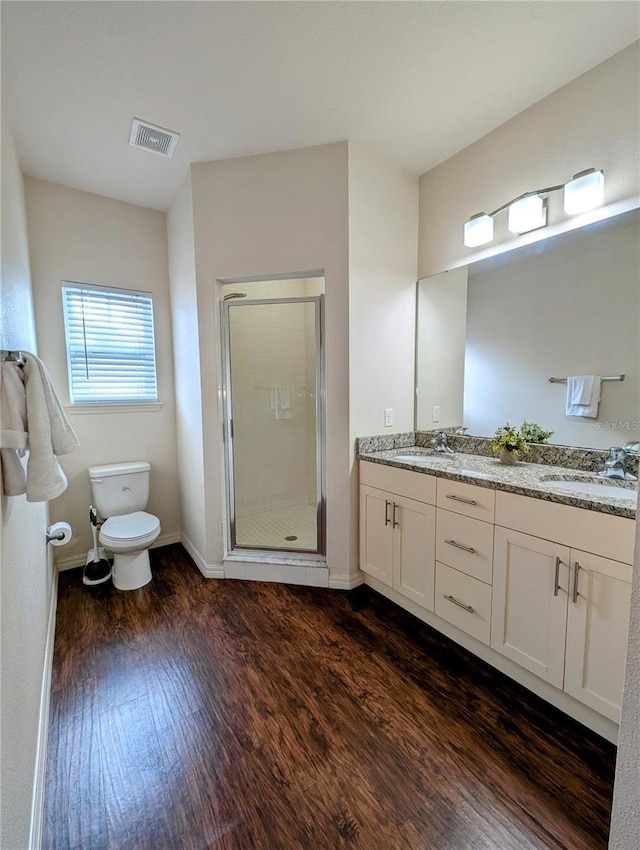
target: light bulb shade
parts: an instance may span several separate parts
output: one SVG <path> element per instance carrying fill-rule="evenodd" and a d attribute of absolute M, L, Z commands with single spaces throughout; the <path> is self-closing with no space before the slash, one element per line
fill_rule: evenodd
<path fill-rule="evenodd" d="M 468 247 L 476 247 L 490 242 L 493 238 L 493 218 L 485 213 L 481 213 L 472 217 L 464 226 L 464 245 Z"/>
<path fill-rule="evenodd" d="M 542 197 L 536 194 L 532 194 L 519 199 L 510 205 L 508 209 L 508 228 L 511 232 L 521 234 L 546 225 L 546 206 Z"/>
<path fill-rule="evenodd" d="M 564 209 L 567 214 L 575 214 L 588 211 L 602 205 L 604 196 L 604 181 L 603 172 L 592 169 L 574 176 L 575 177 L 564 186 Z"/>

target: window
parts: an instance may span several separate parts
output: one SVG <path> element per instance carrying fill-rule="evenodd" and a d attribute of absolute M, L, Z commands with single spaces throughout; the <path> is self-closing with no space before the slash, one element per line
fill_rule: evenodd
<path fill-rule="evenodd" d="M 72 404 L 105 403 L 157 402 L 157 395 L 152 293 L 65 282 L 62 286 L 70 395 Z"/>

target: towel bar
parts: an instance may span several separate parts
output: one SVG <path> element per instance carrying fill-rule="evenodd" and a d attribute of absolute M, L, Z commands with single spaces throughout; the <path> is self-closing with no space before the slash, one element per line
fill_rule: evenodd
<path fill-rule="evenodd" d="M 605 376 L 601 378 L 601 381 L 624 381 L 626 376 L 623 374 L 613 376 Z M 551 383 L 567 383 L 567 377 L 560 378 L 556 377 L 549 377 L 548 381 Z"/>

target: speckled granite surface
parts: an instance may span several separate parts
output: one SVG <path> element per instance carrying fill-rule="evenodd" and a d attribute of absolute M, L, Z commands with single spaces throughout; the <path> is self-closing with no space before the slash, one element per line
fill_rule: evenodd
<path fill-rule="evenodd" d="M 425 449 L 405 443 L 385 450 L 367 450 L 370 438 L 358 443 L 358 458 L 369 461 L 474 484 L 567 505 L 633 519 L 636 515 L 637 482 L 625 482 L 614 479 L 600 479 L 591 472 L 551 464 L 520 462 L 514 466 L 506 466 L 499 463 L 497 459 L 458 451 L 452 455 L 436 454 Z M 558 478 L 569 481 L 582 481 L 593 483 L 596 487 L 605 484 L 615 487 L 623 492 L 636 494 L 636 499 L 570 492 L 555 487 L 551 488 L 547 482 Z M 397 456 L 416 455 L 416 461 L 399 461 Z M 466 440 L 474 438 L 456 438 Z"/>
<path fill-rule="evenodd" d="M 530 452 L 522 458 L 528 463 L 556 466 L 587 472 L 598 472 L 603 468 L 604 462 L 609 453 L 607 449 L 595 449 L 547 444 L 530 444 Z M 450 434 L 447 441 L 455 451 L 488 457 L 494 457 L 490 444 L 490 438 L 475 437 Z M 431 449 L 431 441 L 434 432 L 415 432 L 415 445 Z M 637 477 L 638 473 L 638 457 L 629 456 L 627 460 L 628 471 Z"/>

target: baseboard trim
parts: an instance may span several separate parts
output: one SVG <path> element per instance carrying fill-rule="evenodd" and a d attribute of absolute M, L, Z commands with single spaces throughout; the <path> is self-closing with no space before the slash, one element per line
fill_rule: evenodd
<path fill-rule="evenodd" d="M 58 571 L 53 569 L 52 583 L 42 681 L 35 767 L 29 842 L 29 850 L 40 850 L 43 838 L 45 782 L 52 675 L 58 591 Z"/>
<path fill-rule="evenodd" d="M 86 559 L 86 553 L 77 554 L 56 558 L 55 565 L 57 571 L 61 572 L 76 568 L 85 565 Z M 154 549 L 164 546 L 182 542 L 182 535 L 178 532 L 175 533 L 161 534 L 155 542 L 150 548 Z"/>
<path fill-rule="evenodd" d="M 202 574 L 206 578 L 224 578 L 224 569 L 222 564 L 208 564 L 198 550 L 185 534 L 181 534 L 179 540 L 186 550 Z"/>
<path fill-rule="evenodd" d="M 361 571 L 357 573 L 347 574 L 330 574 L 328 587 L 331 589 L 350 590 L 364 583 L 364 575 Z"/>

